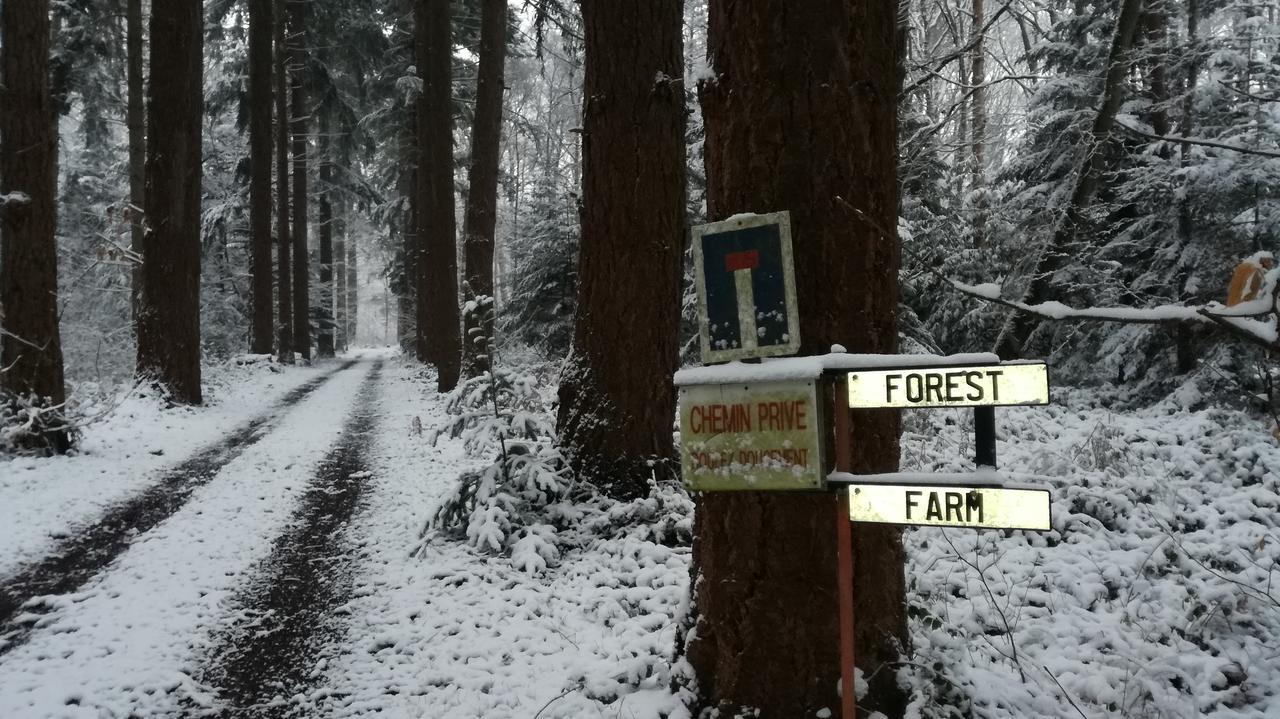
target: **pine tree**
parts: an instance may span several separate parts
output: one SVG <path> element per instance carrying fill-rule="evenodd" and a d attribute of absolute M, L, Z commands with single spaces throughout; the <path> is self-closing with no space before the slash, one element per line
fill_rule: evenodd
<path fill-rule="evenodd" d="M 203 102 L 203 21 L 201 0 L 171 0 L 152 5 L 149 36 L 151 40 L 146 175 L 146 193 L 143 278 L 138 323 L 137 374 L 162 384 L 174 401 L 196 405 L 202 401 L 200 315 L 202 138 Z"/>
<path fill-rule="evenodd" d="M 582 148 L 583 170 L 577 311 L 574 322 L 573 349 L 561 380 L 558 432 L 575 471 L 614 497 L 629 498 L 646 494 L 652 477 L 667 475 L 673 453 L 671 425 L 676 399 L 670 379 L 677 366 L 683 250 L 685 174 L 682 3 L 677 1 L 582 3 L 586 43 Z"/>
<path fill-rule="evenodd" d="M 334 356 L 333 289 L 333 216 L 331 200 L 333 187 L 332 142 L 330 136 L 331 123 L 329 112 L 321 107 L 319 114 L 317 149 L 318 155 L 318 210 L 317 214 L 319 251 L 319 275 L 317 325 L 317 357 L 324 358 Z"/>
<path fill-rule="evenodd" d="M 293 272 L 291 263 L 292 245 L 290 229 L 290 211 L 289 158 L 290 144 L 289 140 L 288 89 L 290 85 L 289 70 L 290 49 L 287 40 L 287 25 L 286 0 L 274 0 L 275 102 L 275 121 L 276 213 L 277 284 L 278 300 L 277 325 L 278 358 L 280 362 L 290 364 L 294 362 L 293 336 Z"/>
<path fill-rule="evenodd" d="M 6 396 L 0 398 L 0 418 L 16 405 L 45 410 L 32 435 L 18 439 L 20 444 L 62 452 L 70 448 L 70 436 L 61 423 L 60 407 L 66 400 L 57 302 L 56 193 L 57 131 L 49 74 L 50 18 L 48 0 L 8 0 L 0 5 L 0 163 L 0 387 Z"/>
<path fill-rule="evenodd" d="M 271 194 L 272 140 L 272 36 L 274 29 L 272 0 L 250 0 L 249 76 L 250 152 L 250 225 L 252 301 L 251 351 L 258 354 L 271 353 L 273 345 Z"/>
<path fill-rule="evenodd" d="M 417 229 L 416 285 L 418 358 L 436 365 L 439 391 L 452 391 L 459 379 L 461 356 L 457 274 L 452 138 L 452 47 L 450 17 L 450 0 L 417 0 L 415 11 L 418 67 L 423 87 L 418 116 L 417 137 L 420 204 Z"/>
<path fill-rule="evenodd" d="M 502 123 L 502 109 L 507 20 L 507 0 L 485 0 L 482 9 L 478 74 L 471 146 L 471 163 L 468 178 L 468 193 L 464 218 L 465 278 L 470 296 L 492 296 L 494 292 L 493 253 L 497 206 L 497 191 Z M 473 330 L 483 330 L 483 336 L 493 336 L 493 327 L 477 328 L 468 322 L 464 336 L 464 371 L 471 377 L 487 370 L 486 363 L 481 361 L 472 344 Z M 491 322 L 493 313 L 482 315 Z"/>
<path fill-rule="evenodd" d="M 142 0 L 126 0 L 126 52 L 127 74 L 126 87 L 127 99 L 126 122 L 128 137 L 129 190 L 129 205 L 127 213 L 130 223 L 130 249 L 136 255 L 141 256 L 143 249 L 145 186 L 146 130 L 144 27 Z M 131 273 L 131 318 L 136 322 L 141 281 L 141 266 L 135 266 Z"/>
<path fill-rule="evenodd" d="M 311 0 L 285 0 L 292 5 L 289 9 L 288 40 L 291 75 L 290 102 L 290 125 L 292 165 L 292 222 L 291 231 L 293 270 L 292 297 L 293 346 L 305 362 L 311 359 L 308 235 L 308 124 L 310 110 L 307 106 L 305 79 L 310 59 L 308 53 L 307 10 Z"/>
<path fill-rule="evenodd" d="M 803 355 L 822 354 L 837 342 L 854 352 L 891 353 L 896 350 L 899 247 L 893 231 L 897 214 L 896 161 L 896 2 L 829 0 L 807 2 L 711 0 L 709 32 L 710 64 L 717 76 L 700 87 L 705 122 L 709 218 L 718 219 L 746 211 L 790 210 L 793 235 Z M 752 706 L 762 719 L 805 716 L 840 705 L 836 694 L 840 671 L 836 537 L 837 502 L 834 494 L 720 493 L 698 497 L 694 546 L 696 627 L 687 649 L 704 705 L 728 716 Z M 857 661 L 872 685 L 861 706 L 899 717 L 905 704 L 892 667 L 907 642 L 904 557 L 899 529 L 862 524 L 854 530 Z M 855 473 L 895 471 L 898 459 L 898 419 L 892 414 L 870 413 L 854 418 Z"/>

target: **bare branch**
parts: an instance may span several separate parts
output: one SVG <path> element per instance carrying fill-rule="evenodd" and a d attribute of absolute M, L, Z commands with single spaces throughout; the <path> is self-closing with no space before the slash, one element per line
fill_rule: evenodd
<path fill-rule="evenodd" d="M 1280 158 L 1280 152 L 1258 149 L 1248 148 L 1237 145 L 1198 138 L 1177 137 L 1161 135 L 1146 132 L 1117 119 L 1115 124 L 1133 134 L 1147 139 L 1175 143 L 1181 143 L 1209 147 L 1242 153 L 1274 158 Z"/>

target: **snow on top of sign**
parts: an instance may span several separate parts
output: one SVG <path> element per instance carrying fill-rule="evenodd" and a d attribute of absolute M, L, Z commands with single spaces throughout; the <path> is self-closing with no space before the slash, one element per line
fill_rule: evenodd
<path fill-rule="evenodd" d="M 770 359 L 766 358 L 760 363 L 731 362 L 712 366 L 680 369 L 674 376 L 675 386 L 707 384 L 726 384 L 742 382 L 763 382 L 814 379 L 828 371 L 880 369 L 911 367 L 993 364 L 1000 362 L 997 355 L 990 353 L 970 353 L 950 355 L 910 354 L 858 354 L 835 352 L 823 355 Z"/>
<path fill-rule="evenodd" d="M 848 484 L 929 486 L 949 486 L 970 488 L 997 487 L 1008 489 L 1039 490 L 1049 490 L 1048 484 L 1035 481 L 1036 477 L 1031 475 L 1006 473 L 995 469 L 983 467 L 969 472 L 947 473 L 917 472 L 901 472 L 859 475 L 842 472 L 831 472 L 826 479 L 831 483 Z"/>

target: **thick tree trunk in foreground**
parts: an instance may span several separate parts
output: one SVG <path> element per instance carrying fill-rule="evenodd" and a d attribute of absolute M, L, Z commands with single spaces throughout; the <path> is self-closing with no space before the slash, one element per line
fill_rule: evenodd
<path fill-rule="evenodd" d="M 277 273 L 278 308 L 277 335 L 279 361 L 286 364 L 294 363 L 293 336 L 293 313 L 290 223 L 289 162 L 289 120 L 288 116 L 289 52 L 286 41 L 286 0 L 275 0 L 275 62 L 276 152 L 277 232 L 276 243 L 278 260 Z"/>
<path fill-rule="evenodd" d="M 175 401 L 192 404 L 201 403 L 200 369 L 201 153 L 203 97 L 202 78 L 203 9 L 201 0 L 169 0 L 153 3 L 150 24 L 151 53 L 146 172 L 144 256 L 141 308 L 138 319 L 137 368 L 139 376 L 152 378 L 167 389 Z"/>
<path fill-rule="evenodd" d="M 817 0 L 811 2 L 711 0 L 708 50 L 718 78 L 700 87 L 705 120 L 709 217 L 718 220 L 739 212 L 791 211 L 803 355 L 822 354 L 837 342 L 853 352 L 890 353 L 896 350 L 899 250 L 896 227 L 896 2 Z M 709 493 L 698 498 L 694 547 L 696 624 L 687 648 L 705 706 L 727 709 L 758 707 L 760 719 L 794 719 L 840 713 L 837 687 L 840 676 L 835 493 Z M 854 529 L 857 665 L 875 680 L 861 706 L 899 717 L 905 703 L 892 666 L 907 638 L 903 546 L 898 528 L 861 524 Z M 899 424 L 894 412 L 864 412 L 853 417 L 854 472 L 886 472 L 897 468 Z"/>
<path fill-rule="evenodd" d="M 273 0 L 249 0 L 249 79 L 250 189 L 250 226 L 252 306 L 251 319 L 251 352 L 266 355 L 272 351 L 273 343 L 271 202 L 272 124 L 272 69 Z"/>
<path fill-rule="evenodd" d="M 293 218 L 291 237 L 293 248 L 293 345 L 303 360 L 311 360 L 308 248 L 308 191 L 307 186 L 308 116 L 304 84 L 307 61 L 306 9 L 308 5 L 305 0 L 288 0 L 292 3 L 289 12 L 291 83 L 291 128 L 293 172 L 292 206 Z"/>
<path fill-rule="evenodd" d="M 60 406 L 65 400 L 64 380 L 57 305 L 56 196 L 57 127 L 49 79 L 50 20 L 48 0 L 5 0 L 0 6 L 0 35 L 5 40 L 0 54 L 0 214 L 0 372 L 0 384 L 6 392 L 42 407 Z M 32 443 L 61 453 L 69 449 L 69 433 L 56 427 L 37 427 L 43 434 Z"/>
<path fill-rule="evenodd" d="M 470 297 L 494 296 L 493 258 L 502 117 L 507 9 L 507 0 L 483 0 L 475 112 L 472 130 L 471 157 L 468 180 L 469 187 L 464 218 L 464 275 Z M 476 376 L 489 368 L 488 351 L 482 361 L 477 355 L 472 330 L 483 329 L 486 337 L 492 337 L 492 320 L 482 329 L 470 315 L 466 320 L 463 338 L 464 372 L 469 376 Z"/>
<path fill-rule="evenodd" d="M 578 299 L 572 353 L 562 376 L 558 430 L 576 471 L 614 497 L 646 495 L 650 476 L 668 472 L 673 452 L 671 425 L 676 401 L 671 379 L 677 366 L 685 208 L 685 171 L 682 9 L 680 0 L 620 1 L 586 0 L 582 5 L 585 33 L 583 167 Z"/>
<path fill-rule="evenodd" d="M 1108 57 L 1106 74 L 1098 112 L 1078 162 L 1072 194 L 1050 241 L 1037 263 L 1031 282 L 1021 301 L 1027 304 L 1038 304 L 1052 298 L 1054 286 L 1054 274 L 1067 262 L 1069 246 L 1086 224 L 1085 212 L 1099 185 L 1102 157 L 1101 148 L 1110 137 L 1122 99 L 1121 88 L 1129 66 L 1128 56 L 1138 26 L 1143 4 L 1142 0 L 1124 0 Z M 1039 316 L 1031 313 L 1013 311 L 1008 314 L 996 341 L 994 351 L 1003 359 L 1017 359 L 1023 356 L 1026 343 L 1040 322 Z"/>
<path fill-rule="evenodd" d="M 318 297 L 319 305 L 317 336 L 317 357 L 334 357 L 333 246 L 333 217 L 331 199 L 332 174 L 330 124 L 327 112 L 321 108 L 319 112 L 318 137 L 318 209 L 319 279 Z"/>
<path fill-rule="evenodd" d="M 417 339 L 419 359 L 433 363 L 437 367 L 438 389 L 443 392 L 452 390 L 459 380 L 461 356 L 458 297 L 452 137 L 452 59 L 450 0 L 418 0 L 415 6 L 418 68 L 423 80 L 423 93 L 420 103 L 417 137 L 421 198 L 418 227 L 417 288 Z"/>
<path fill-rule="evenodd" d="M 127 0 L 126 13 L 127 98 L 126 121 L 128 140 L 130 206 L 128 213 L 131 229 L 131 251 L 140 258 L 143 250 L 143 209 L 145 202 L 145 169 L 146 147 L 145 64 L 142 0 Z M 131 272 L 131 311 L 133 319 L 137 319 L 141 281 L 141 265 L 135 265 Z"/>

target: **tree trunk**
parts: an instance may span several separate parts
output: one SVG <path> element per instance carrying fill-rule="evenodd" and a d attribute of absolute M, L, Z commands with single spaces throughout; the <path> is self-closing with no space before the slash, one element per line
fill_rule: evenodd
<path fill-rule="evenodd" d="M 278 294 L 278 358 L 281 363 L 290 364 L 294 363 L 293 336 L 293 313 L 291 251 L 291 241 L 289 229 L 290 198 L 289 187 L 289 120 L 288 116 L 289 52 L 286 41 L 286 0 L 275 0 L 275 70 L 276 144 L 277 237 L 276 241 L 278 260 L 277 274 Z"/>
<path fill-rule="evenodd" d="M 974 37 L 970 63 L 972 92 L 971 103 L 971 183 L 970 192 L 973 214 L 974 247 L 984 247 L 986 243 L 987 208 L 985 174 L 985 146 L 987 127 L 985 95 L 985 40 L 984 31 L 985 21 L 983 0 L 972 0 L 973 24 Z"/>
<path fill-rule="evenodd" d="M 708 51 L 718 77 L 700 87 L 705 122 L 709 217 L 718 220 L 739 212 L 791 211 L 803 354 L 821 354 L 836 342 L 853 352 L 890 353 L 896 351 L 899 251 L 896 235 L 896 4 L 872 0 L 814 0 L 810 2 L 711 0 Z M 696 623 L 687 650 L 705 707 L 721 707 L 726 717 L 745 707 L 758 707 L 761 719 L 829 716 L 840 711 L 837 688 L 840 672 L 835 493 L 708 493 L 697 499 L 694 550 Z M 907 641 L 903 546 L 898 528 L 857 524 L 854 529 L 857 664 L 871 680 L 870 693 L 858 705 L 896 717 L 906 704 L 893 667 Z M 895 412 L 867 411 L 853 416 L 854 472 L 892 472 L 897 468 L 899 425 Z"/>
<path fill-rule="evenodd" d="M 202 399 L 200 381 L 200 322 L 202 78 L 203 9 L 201 0 L 169 0 L 153 3 L 150 21 L 151 61 L 146 169 L 144 255 L 141 309 L 138 320 L 137 374 L 158 381 L 178 403 L 199 404 Z"/>
<path fill-rule="evenodd" d="M 621 1 L 585 0 L 582 4 L 585 39 L 581 229 L 577 304 L 572 352 L 561 379 L 558 425 L 560 440 L 578 474 L 618 498 L 647 495 L 651 477 L 669 475 L 673 453 L 672 433 L 675 399 L 671 378 L 677 367 L 685 219 L 685 120 L 682 43 L 682 4 L 679 0 Z"/>
<path fill-rule="evenodd" d="M 308 119 L 304 83 L 307 61 L 306 12 L 309 0 L 287 0 L 291 3 L 289 17 L 291 80 L 291 128 L 293 172 L 292 206 L 293 218 L 291 236 L 293 247 L 293 343 L 303 360 L 311 360 L 311 351 L 307 222 L 308 214 L 307 163 L 308 141 Z"/>
<path fill-rule="evenodd" d="M 317 338 L 317 356 L 322 358 L 334 356 L 333 322 L 334 318 L 333 273 L 333 217 L 331 201 L 332 174 L 330 124 L 327 111 L 320 109 L 318 121 L 318 227 L 319 253 L 319 287 L 318 298 L 319 304 Z"/>
<path fill-rule="evenodd" d="M 471 161 L 468 180 L 468 193 L 464 219 L 465 276 L 470 297 L 494 296 L 493 263 L 498 174 L 500 154 L 507 16 L 507 0 L 483 0 L 478 75 L 471 146 Z M 477 375 L 489 369 L 488 351 L 482 360 L 475 351 L 473 331 L 481 331 L 484 337 L 493 337 L 492 313 L 485 327 L 480 327 L 473 315 L 468 315 L 463 338 L 464 372 L 469 376 Z"/>
<path fill-rule="evenodd" d="M 252 304 L 251 351 L 256 354 L 269 354 L 273 347 L 271 199 L 272 123 L 272 68 L 273 0 L 249 0 L 249 76 L 250 190 L 250 225 Z"/>
<path fill-rule="evenodd" d="M 1198 81 L 1200 62 L 1200 50 L 1198 46 L 1198 0 L 1188 0 L 1186 7 L 1187 46 L 1190 50 L 1180 123 L 1179 127 L 1181 136 L 1188 139 L 1194 135 L 1194 96 Z M 1196 350 L 1196 331 L 1189 323 L 1178 323 L 1175 327 L 1175 356 L 1178 374 L 1185 374 L 1195 369 L 1200 359 Z M 1195 232 L 1195 225 L 1190 203 L 1191 192 L 1183 191 L 1178 198 L 1177 226 L 1179 243 L 1185 248 L 1192 243 Z M 1191 262 L 1184 262 L 1179 265 L 1176 281 L 1180 299 L 1187 299 L 1188 278 L 1196 268 Z M 1189 142 L 1182 142 L 1179 149 L 1179 163 L 1181 168 L 1187 168 L 1190 164 L 1192 147 Z"/>
<path fill-rule="evenodd" d="M 57 407 L 65 401 L 63 366 L 59 328 L 56 232 L 57 210 L 56 158 L 58 135 L 49 77 L 50 13 L 48 0 L 6 0 L 0 4 L 0 82 L 0 235 L 0 378 L 8 399 L 41 407 Z M 35 427 L 37 434 L 19 440 L 35 448 L 64 452 L 70 447 L 70 436 L 61 426 L 61 413 L 56 411 Z"/>
<path fill-rule="evenodd" d="M 399 196 L 408 198 L 408 207 L 403 219 L 401 236 L 402 244 L 402 274 L 401 291 L 398 297 L 398 341 L 402 352 L 408 354 L 417 352 L 416 286 L 417 282 L 416 258 L 418 250 L 417 235 L 419 222 L 417 216 L 421 193 L 417 191 L 416 153 L 412 140 L 407 140 L 408 155 L 413 157 L 412 161 L 407 161 L 401 173 L 398 185 Z"/>
<path fill-rule="evenodd" d="M 348 309 L 348 324 L 347 335 L 349 343 L 355 343 L 358 330 L 358 279 L 357 246 L 354 236 L 350 236 L 346 243 L 346 302 Z"/>
<path fill-rule="evenodd" d="M 452 138 L 452 50 L 449 0 L 418 0 L 415 6 L 418 65 L 423 81 L 417 137 L 421 200 L 418 230 L 417 285 L 418 357 L 436 365 L 439 391 L 446 392 L 454 389 L 459 378 L 461 357 L 458 297 Z"/>
<path fill-rule="evenodd" d="M 127 98 L 126 121 L 128 140 L 130 208 L 128 213 L 131 229 L 131 249 L 135 256 L 141 256 L 143 249 L 143 211 L 145 192 L 146 127 L 145 108 L 145 63 L 142 0 L 127 0 L 126 13 Z M 135 323 L 138 315 L 141 283 L 141 264 L 134 264 L 131 273 L 131 312 Z"/>
<path fill-rule="evenodd" d="M 347 297 L 346 255 L 348 203 L 344 181 L 336 194 L 336 209 L 333 220 L 334 245 L 333 249 L 334 263 L 334 299 L 335 343 L 338 352 L 346 352 L 349 345 L 347 330 L 348 307 L 346 303 Z M 349 127 L 345 127 L 338 140 L 338 173 L 345 178 L 350 176 L 350 152 L 351 136 Z"/>
<path fill-rule="evenodd" d="M 1124 0 L 1108 57 L 1106 74 L 1098 112 L 1077 164 L 1073 189 L 1065 211 L 1058 223 L 1049 245 L 1039 258 L 1029 287 L 1021 301 L 1027 304 L 1037 304 L 1050 299 L 1054 288 L 1054 274 L 1066 263 L 1068 247 L 1086 222 L 1085 212 L 1095 193 L 1100 179 L 1101 149 L 1110 136 L 1122 99 L 1121 88 L 1129 66 L 1128 57 L 1142 10 L 1143 0 Z M 1015 359 L 1023 356 L 1025 346 L 1031 334 L 1039 325 L 1039 316 L 1031 313 L 1013 311 L 1007 317 L 997 338 L 994 350 L 1002 359 Z"/>

